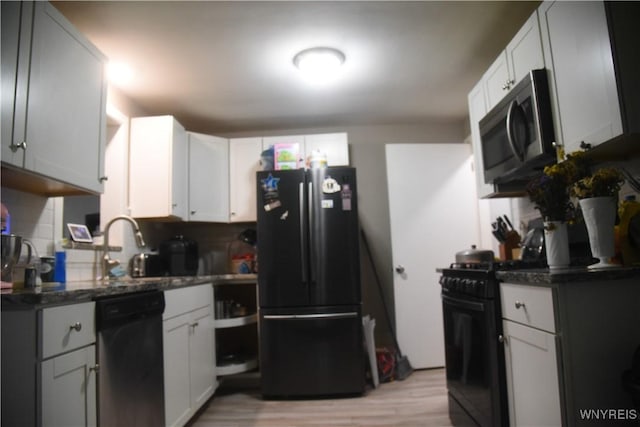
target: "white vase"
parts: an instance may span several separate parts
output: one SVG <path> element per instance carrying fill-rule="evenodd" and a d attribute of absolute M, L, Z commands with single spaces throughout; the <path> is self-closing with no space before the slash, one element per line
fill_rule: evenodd
<path fill-rule="evenodd" d="M 545 221 L 544 226 L 545 246 L 547 263 L 551 271 L 569 268 L 570 260 L 568 238 L 567 225 L 565 222 L 559 221 Z"/>
<path fill-rule="evenodd" d="M 594 197 L 579 200 L 589 237 L 590 246 L 593 257 L 598 258 L 599 262 L 588 267 L 590 269 L 596 269 L 618 267 L 618 265 L 611 263 L 610 260 L 615 254 L 614 237 L 614 230 L 616 214 L 616 200 L 612 197 Z"/>

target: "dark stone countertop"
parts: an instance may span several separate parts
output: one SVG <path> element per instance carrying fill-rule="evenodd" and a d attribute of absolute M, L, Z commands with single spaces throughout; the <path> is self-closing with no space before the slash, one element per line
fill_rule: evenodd
<path fill-rule="evenodd" d="M 99 280 L 71 282 L 65 284 L 57 283 L 47 283 L 34 288 L 18 289 L 3 289 L 0 295 L 2 310 L 19 309 L 28 309 L 41 308 L 45 306 L 84 302 L 104 297 L 115 296 L 130 293 L 157 290 L 162 291 L 184 287 L 210 283 L 214 285 L 227 284 L 257 283 L 257 274 L 227 274 L 221 275 L 172 277 L 137 278 L 118 280 L 111 280 L 105 283 Z"/>
<path fill-rule="evenodd" d="M 640 287 L 640 267 L 620 267 L 596 270 L 590 270 L 585 267 L 572 267 L 570 268 L 552 272 L 548 269 L 532 269 L 514 270 L 496 271 L 496 277 L 503 282 L 540 285 L 550 285 L 564 283 L 572 283 L 596 281 L 604 281 L 631 279 L 637 279 Z"/>

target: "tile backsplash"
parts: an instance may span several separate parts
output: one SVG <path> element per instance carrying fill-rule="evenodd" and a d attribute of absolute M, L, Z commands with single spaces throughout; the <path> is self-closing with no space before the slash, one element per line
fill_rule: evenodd
<path fill-rule="evenodd" d="M 199 274 L 225 274 L 231 272 L 229 258 L 235 252 L 250 252 L 254 249 L 238 240 L 238 235 L 247 228 L 255 228 L 255 223 L 222 224 L 176 222 L 161 222 L 150 220 L 138 220 L 147 244 L 147 248 L 137 249 L 131 240 L 127 223 L 124 231 L 125 241 L 123 252 L 112 252 L 112 257 L 119 260 L 126 269 L 130 258 L 134 252 L 150 252 L 158 249 L 162 241 L 177 235 L 183 235 L 198 242 L 199 250 Z M 35 246 L 39 256 L 53 256 L 55 251 L 54 242 L 63 236 L 62 200 L 57 198 L 49 198 L 2 187 L 1 199 L 11 214 L 11 232 L 30 240 Z M 100 266 L 101 252 L 83 249 L 67 249 L 66 273 L 67 281 L 92 280 L 100 275 Z"/>
<path fill-rule="evenodd" d="M 11 218 L 11 232 L 22 237 L 30 240 L 34 245 L 40 256 L 52 256 L 54 253 L 54 228 L 56 213 L 56 199 L 40 196 L 3 187 L 1 195 L 2 203 L 8 208 Z"/>

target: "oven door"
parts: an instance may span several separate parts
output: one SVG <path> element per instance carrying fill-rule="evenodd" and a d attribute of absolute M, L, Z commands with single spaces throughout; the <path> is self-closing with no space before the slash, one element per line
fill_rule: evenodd
<path fill-rule="evenodd" d="M 461 407 L 479 426 L 496 426 L 507 425 L 506 386 L 504 376 L 504 356 L 499 347 L 498 336 L 501 330 L 501 320 L 495 306 L 496 302 L 492 300 L 481 300 L 460 296 L 442 295 L 443 305 L 447 386 L 450 398 L 456 401 L 450 403 L 450 412 L 452 421 L 455 426 Z M 454 415 L 454 408 L 458 413 Z"/>

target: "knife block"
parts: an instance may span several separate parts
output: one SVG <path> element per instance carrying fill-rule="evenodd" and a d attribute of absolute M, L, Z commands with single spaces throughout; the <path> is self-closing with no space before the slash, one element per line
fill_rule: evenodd
<path fill-rule="evenodd" d="M 505 241 L 499 245 L 499 255 L 501 260 L 513 260 L 513 250 L 519 248 L 521 238 L 519 234 L 515 231 L 512 230 L 507 232 Z"/>

